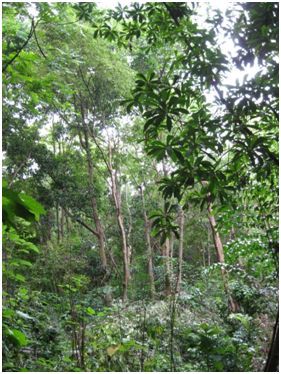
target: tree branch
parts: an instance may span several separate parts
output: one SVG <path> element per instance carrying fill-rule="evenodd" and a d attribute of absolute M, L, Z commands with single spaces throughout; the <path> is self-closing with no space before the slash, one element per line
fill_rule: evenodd
<path fill-rule="evenodd" d="M 169 3 L 165 2 L 163 4 L 166 8 L 168 12 L 177 26 L 179 26 L 179 24 L 178 20 L 176 16 L 173 12 L 171 8 L 168 4 Z"/>
<path fill-rule="evenodd" d="M 44 58 L 47 59 L 47 57 L 43 51 L 41 47 L 37 38 L 37 37 L 35 29 L 36 26 L 34 25 L 34 21 L 32 18 L 33 32 L 37 46 L 38 46 L 39 50 Z"/>
<path fill-rule="evenodd" d="M 8 66 L 12 64 L 17 57 L 18 57 L 21 52 L 26 46 L 30 40 L 32 36 L 35 29 L 34 26 L 34 18 L 32 18 L 32 21 L 30 31 L 28 36 L 26 40 L 12 59 L 11 59 L 4 65 L 2 69 L 2 73 L 3 73 L 7 70 Z"/>
<path fill-rule="evenodd" d="M 76 217 L 72 214 L 64 207 L 62 208 L 64 209 L 66 214 L 73 219 L 78 223 L 81 225 L 96 236 L 96 237 L 100 237 L 99 236 L 98 232 L 91 227 L 86 223 L 80 219 L 81 218 Z"/>
<path fill-rule="evenodd" d="M 22 168 L 23 168 L 25 164 L 28 160 L 30 158 L 31 152 L 29 152 L 27 156 L 26 160 L 22 161 L 18 167 L 17 167 L 12 175 L 11 181 L 10 181 L 8 186 L 10 189 L 13 184 L 17 175 Z"/>

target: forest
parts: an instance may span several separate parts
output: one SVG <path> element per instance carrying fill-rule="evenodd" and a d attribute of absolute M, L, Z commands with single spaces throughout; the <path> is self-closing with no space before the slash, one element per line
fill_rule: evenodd
<path fill-rule="evenodd" d="M 275 2 L 197 2 L 52 2 L 12 2 L 2 2 L 2 223 L 2 358 L 3 372 L 278 372 L 279 327 L 278 308 L 278 178 L 279 64 L 278 60 L 279 28 L 279 3 Z"/>

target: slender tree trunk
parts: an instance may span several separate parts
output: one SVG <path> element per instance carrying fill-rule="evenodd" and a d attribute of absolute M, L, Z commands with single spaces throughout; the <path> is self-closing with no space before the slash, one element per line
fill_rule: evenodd
<path fill-rule="evenodd" d="M 60 223 L 61 239 L 65 238 L 64 237 L 64 217 L 65 219 L 64 215 L 65 217 L 64 212 L 64 210 L 61 206 L 61 210 Z"/>
<path fill-rule="evenodd" d="M 128 216 L 128 223 L 129 221 L 128 227 L 127 238 L 128 254 L 128 258 L 129 264 L 130 266 L 132 255 L 131 236 L 132 228 L 132 217 L 128 200 L 128 193 L 127 188 L 128 190 L 128 186 L 126 183 L 125 188 L 125 199 L 127 208 Z"/>
<path fill-rule="evenodd" d="M 19 173 L 29 159 L 31 154 L 30 151 L 29 153 L 24 161 L 22 162 L 17 166 L 15 166 L 15 168 L 10 180 L 9 184 L 8 185 L 9 188 L 11 188 L 17 177 Z"/>
<path fill-rule="evenodd" d="M 41 244 L 45 244 L 50 240 L 51 240 L 52 227 L 53 210 L 51 209 L 47 211 L 47 214 L 46 214 L 41 217 L 40 218 L 40 223 L 39 227 L 41 228 L 42 235 L 40 236 L 39 237 Z"/>
<path fill-rule="evenodd" d="M 148 273 L 149 277 L 150 289 L 151 298 L 154 299 L 155 297 L 155 285 L 153 267 L 152 247 L 151 244 L 150 227 L 150 223 L 147 216 L 146 207 L 143 188 L 144 187 L 140 186 L 140 190 L 141 194 L 143 209 L 143 214 L 145 226 L 145 235 L 147 247 L 148 265 Z"/>
<path fill-rule="evenodd" d="M 85 321 L 82 321 L 82 323 L 80 327 L 81 331 L 80 348 L 80 358 L 81 368 L 85 369 L 85 336 L 86 326 Z"/>
<path fill-rule="evenodd" d="M 56 203 L 56 218 L 57 234 L 57 242 L 60 243 L 61 241 L 60 223 L 59 214 L 59 205 L 60 204 Z"/>
<path fill-rule="evenodd" d="M 208 212 L 208 217 L 212 232 L 213 236 L 214 245 L 216 250 L 217 258 L 218 262 L 224 264 L 225 260 L 223 247 L 221 239 L 217 229 L 216 221 L 212 211 L 212 206 L 211 197 L 209 193 L 208 198 L 208 204 L 207 208 Z M 221 267 L 221 271 L 225 290 L 226 294 L 228 298 L 230 312 L 237 312 L 239 309 L 239 307 L 236 301 L 235 301 L 230 293 L 228 285 L 228 274 L 226 270 L 222 268 Z"/>
<path fill-rule="evenodd" d="M 103 227 L 99 216 L 98 211 L 97 201 L 95 196 L 94 179 L 94 170 L 91 153 L 90 148 L 88 132 L 84 125 L 84 142 L 80 133 L 79 135 L 80 143 L 82 147 L 85 151 L 87 160 L 88 176 L 88 183 L 90 194 L 90 198 L 93 217 L 97 234 L 97 238 L 99 247 L 99 253 L 101 261 L 102 266 L 105 271 L 108 272 L 108 267 L 106 254 L 105 247 L 105 236 Z"/>
<path fill-rule="evenodd" d="M 93 217 L 95 224 L 96 230 L 98 234 L 97 239 L 98 239 L 99 247 L 99 253 L 101 261 L 102 266 L 105 271 L 107 271 L 107 259 L 105 249 L 105 237 L 104 230 L 99 217 L 96 198 L 92 195 L 91 198 L 91 202 Z M 92 166 L 90 163 L 89 167 L 89 171 L 90 181 L 92 178 Z M 94 192 L 92 188 L 91 189 L 91 193 L 93 194 Z M 90 184 L 92 185 L 91 181 Z"/>
<path fill-rule="evenodd" d="M 170 271 L 171 277 L 174 273 L 173 266 L 174 250 L 174 243 L 175 237 L 173 232 L 171 233 L 170 242 L 169 259 L 170 267 Z"/>
<path fill-rule="evenodd" d="M 221 239 L 216 227 L 216 221 L 212 211 L 211 203 L 208 203 L 208 217 L 209 221 L 212 231 L 214 243 L 216 250 L 218 262 L 223 263 L 225 262 L 224 255 L 223 247 Z"/>
<path fill-rule="evenodd" d="M 130 277 L 130 266 L 129 262 L 130 256 L 127 240 L 123 217 L 121 209 L 122 205 L 120 192 L 118 186 L 117 170 L 113 170 L 112 153 L 112 148 L 110 140 L 108 147 L 109 151 L 109 160 L 107 165 L 110 174 L 112 191 L 112 195 L 115 207 L 116 214 L 119 230 L 120 230 L 122 247 L 123 259 L 124 276 L 123 281 L 123 301 L 126 301 L 128 298 L 128 288 Z"/>
<path fill-rule="evenodd" d="M 55 219 L 57 230 L 57 242 L 60 243 L 60 236 L 59 219 L 59 210 L 58 203 L 56 203 L 55 212 Z M 55 156 L 57 152 L 56 147 L 56 142 L 54 134 L 55 134 L 55 128 L 53 120 L 52 121 L 52 139 L 53 153 Z"/>
<path fill-rule="evenodd" d="M 103 151 L 96 140 L 96 138 L 93 131 L 90 132 L 88 127 L 84 119 L 84 108 L 81 102 L 81 111 L 83 122 L 84 131 L 85 139 L 84 143 L 81 138 L 81 133 L 79 136 L 80 142 L 83 148 L 88 151 L 87 155 L 88 161 L 89 173 L 90 177 L 93 170 L 92 162 L 90 163 L 91 158 L 89 156 L 90 150 L 88 145 L 88 134 L 90 134 L 94 142 L 98 148 L 105 163 L 107 167 L 110 176 L 112 193 L 116 214 L 118 225 L 120 232 L 121 236 L 123 259 L 124 272 L 123 289 L 123 301 L 126 301 L 128 297 L 128 287 L 130 276 L 130 265 L 129 267 L 130 256 L 126 234 L 123 216 L 121 210 L 121 196 L 118 188 L 117 171 L 113 169 L 112 157 L 112 153 L 111 142 L 109 141 L 108 147 L 109 151 L 108 156 L 108 160 Z M 97 206 L 96 201 L 94 195 L 92 198 L 92 204 L 97 232 L 101 232 L 102 227 L 98 219 L 98 215 L 95 215 L 95 211 L 97 214 Z M 104 235 L 99 235 L 100 251 L 102 252 L 104 241 Z M 106 258 L 104 255 L 104 261 Z M 103 229 L 102 232 L 104 234 Z"/>
<path fill-rule="evenodd" d="M 52 237 L 53 222 L 54 218 L 54 213 L 53 209 L 50 209 L 47 216 L 48 218 L 47 236 L 47 241 L 50 241 Z"/>
<path fill-rule="evenodd" d="M 165 274 L 165 292 L 166 296 L 170 295 L 172 293 L 171 284 L 171 273 L 170 254 L 170 240 L 171 239 L 167 238 L 164 243 L 162 249 L 162 254 L 164 258 Z M 168 172 L 164 161 L 163 160 L 162 165 L 162 166 L 164 177 L 168 177 Z"/>
<path fill-rule="evenodd" d="M 172 292 L 171 285 L 170 258 L 170 239 L 168 238 L 167 237 L 162 247 L 162 255 L 164 259 L 165 273 L 165 295 L 167 296 L 171 295 Z"/>
<path fill-rule="evenodd" d="M 178 262 L 178 270 L 176 288 L 176 293 L 180 294 L 180 289 L 182 278 L 182 270 L 183 254 L 183 250 L 184 230 L 184 213 L 182 208 L 180 206 L 179 217 L 179 243 Z"/>
<path fill-rule="evenodd" d="M 279 362 L 279 311 L 278 309 L 275 326 L 274 327 L 272 339 L 270 349 L 268 355 L 267 361 L 265 367 L 264 372 L 278 372 Z"/>

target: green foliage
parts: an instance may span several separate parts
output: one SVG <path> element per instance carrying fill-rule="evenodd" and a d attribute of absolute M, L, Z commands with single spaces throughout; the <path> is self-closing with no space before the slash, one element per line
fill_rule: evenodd
<path fill-rule="evenodd" d="M 278 234 L 278 39 L 278 5 L 274 3 L 233 3 L 226 12 L 198 3 L 140 3 L 101 9 L 97 3 L 7 3 L 3 4 L 3 250 L 3 371 L 68 372 L 137 371 L 262 371 L 269 347 L 273 322 L 277 312 Z M 233 85 L 226 84 L 233 68 L 240 69 L 242 77 Z M 221 39 L 232 36 L 233 49 L 228 53 L 221 45 Z M 223 246 L 221 257 L 217 252 L 219 239 Z M 235 303 L 236 310 L 230 310 L 230 295 Z M 250 77 L 245 74 L 250 65 L 253 69 Z M 128 300 L 123 292 L 128 282 Z M 224 254 L 225 262 L 217 262 Z M 180 212 L 184 213 L 183 227 Z"/>
<path fill-rule="evenodd" d="M 3 183 L 2 195 L 3 197 L 3 222 L 6 226 L 10 226 L 15 227 L 16 223 L 16 219 L 19 217 L 27 221 L 38 221 L 40 215 L 45 213 L 44 208 L 35 200 L 30 196 L 23 193 L 14 192 L 14 191 L 7 187 L 7 183 L 5 180 Z"/>
<path fill-rule="evenodd" d="M 189 356 L 190 360 L 194 361 L 196 366 L 197 361 L 202 359 L 202 353 L 205 365 L 204 370 L 220 371 L 234 371 L 247 370 L 250 366 L 251 359 L 253 355 L 254 351 L 247 343 L 243 341 L 239 344 L 237 340 L 225 334 L 225 332 L 220 326 L 203 323 L 202 324 L 196 325 L 189 329 L 185 330 L 181 333 L 183 344 L 182 350 L 186 356 Z"/>
<path fill-rule="evenodd" d="M 179 237 L 178 230 L 178 226 L 174 223 L 175 219 L 175 214 L 174 214 L 177 210 L 178 206 L 174 204 L 171 204 L 167 201 L 164 206 L 164 211 L 154 212 L 153 211 L 149 218 L 153 220 L 152 224 L 152 228 L 151 235 L 154 236 L 161 236 L 160 244 L 164 244 L 165 240 L 170 237 L 173 232 L 178 239 Z"/>
<path fill-rule="evenodd" d="M 4 234 L 3 239 L 3 243 L 6 247 L 4 251 L 3 277 L 4 285 L 4 289 L 9 290 L 9 283 L 20 284 L 25 282 L 25 276 L 20 273 L 32 267 L 32 263 L 22 256 L 32 253 L 39 253 L 39 249 L 31 242 L 20 237 L 19 233 L 24 225 L 39 219 L 40 215 L 45 213 L 44 209 L 38 202 L 28 195 L 21 193 L 17 193 L 6 187 L 7 183 L 3 183 L 3 230 Z M 17 292 L 14 285 L 12 294 L 16 292 L 15 296 L 11 296 L 4 290 L 3 326 L 4 348 L 4 354 L 7 360 L 7 368 L 9 368 L 9 358 L 17 356 L 21 348 L 30 345 L 29 339 L 27 338 L 25 325 L 24 321 L 34 321 L 33 317 L 17 309 L 20 299 L 26 300 L 28 292 L 27 288 L 19 288 Z"/>

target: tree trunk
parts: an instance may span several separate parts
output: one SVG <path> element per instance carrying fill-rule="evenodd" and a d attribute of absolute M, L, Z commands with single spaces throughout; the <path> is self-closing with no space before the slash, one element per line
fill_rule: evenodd
<path fill-rule="evenodd" d="M 90 132 L 87 124 L 83 120 L 84 128 L 84 132 L 87 137 L 89 133 L 99 150 L 107 168 L 110 176 L 111 184 L 112 195 L 114 203 L 118 225 L 120 232 L 121 236 L 123 259 L 124 274 L 123 287 L 123 301 L 126 301 L 128 297 L 128 287 L 130 276 L 130 265 L 129 267 L 130 259 L 130 249 L 128 245 L 125 228 L 123 216 L 121 210 L 121 196 L 118 188 L 117 171 L 113 169 L 112 156 L 112 149 L 110 140 L 108 146 L 108 160 L 102 149 L 99 145 L 97 141 L 93 131 Z M 96 220 L 96 230 L 99 232 L 101 228 Z M 100 236 L 100 248 L 102 248 L 102 240 L 105 236 Z M 96 202 L 93 196 L 92 202 L 92 206 L 96 206 Z M 80 142 L 83 146 L 83 143 L 80 134 Z M 81 113 L 83 113 L 83 108 L 81 105 Z M 87 139 L 85 137 L 85 144 Z M 95 211 L 97 212 L 97 208 Z"/>
<path fill-rule="evenodd" d="M 164 259 L 165 275 L 165 295 L 167 296 L 171 295 L 172 291 L 171 286 L 171 277 L 170 258 L 170 239 L 168 238 L 167 237 L 162 247 L 162 255 Z"/>
<path fill-rule="evenodd" d="M 181 207 L 180 206 L 179 217 L 179 243 L 178 262 L 178 270 L 176 288 L 176 293 L 180 294 L 180 289 L 182 278 L 182 270 L 183 254 L 183 250 L 184 230 L 184 213 Z"/>
<path fill-rule="evenodd" d="M 223 247 L 220 236 L 217 230 L 216 225 L 216 221 L 214 216 L 212 212 L 212 207 L 210 201 L 208 204 L 208 217 L 209 221 L 212 231 L 214 243 L 216 250 L 218 262 L 223 263 L 225 262 L 224 255 Z"/>
<path fill-rule="evenodd" d="M 40 222 L 41 234 L 42 232 L 41 237 L 39 237 L 41 244 L 45 244 L 49 241 L 51 240 L 52 229 L 53 225 L 52 227 L 53 210 L 51 209 L 49 210 L 48 210 L 46 214 L 40 217 Z"/>
<path fill-rule="evenodd" d="M 148 273 L 149 277 L 150 289 L 151 298 L 154 299 L 155 295 L 155 285 L 153 267 L 153 263 L 152 250 L 150 232 L 150 223 L 147 216 L 145 200 L 144 195 L 143 188 L 144 187 L 140 186 L 141 195 L 143 208 L 143 214 L 145 226 L 145 235 L 147 247 L 148 265 Z"/>
<path fill-rule="evenodd" d="M 126 183 L 125 188 L 125 199 L 127 208 L 128 216 L 128 228 L 127 237 L 128 255 L 128 260 L 130 266 L 132 255 L 131 236 L 132 228 L 132 217 L 128 200 L 128 192 L 127 190 L 128 186 Z"/>
<path fill-rule="evenodd" d="M 164 258 L 165 274 L 165 292 L 166 296 L 167 296 L 171 295 L 172 291 L 171 286 L 171 273 L 170 254 L 170 240 L 171 239 L 167 238 L 164 243 L 162 249 L 162 254 Z M 163 160 L 162 162 L 162 166 L 164 177 L 168 177 L 168 173 L 165 162 Z"/>
<path fill-rule="evenodd" d="M 121 209 L 122 205 L 120 192 L 118 186 L 117 170 L 113 170 L 112 154 L 112 150 L 111 143 L 109 140 L 108 150 L 109 148 L 109 160 L 107 164 L 108 169 L 110 174 L 112 191 L 112 195 L 115 207 L 116 214 L 119 230 L 120 230 L 122 247 L 123 261 L 124 276 L 123 281 L 123 302 L 128 299 L 128 288 L 130 277 L 130 265 L 129 261 L 130 259 L 130 255 L 127 240 L 123 217 Z"/>
<path fill-rule="evenodd" d="M 89 188 L 91 205 L 93 217 L 97 234 L 97 238 L 99 247 L 99 253 L 101 261 L 102 267 L 108 273 L 108 267 L 106 254 L 105 247 L 105 236 L 104 231 L 98 212 L 97 201 L 95 196 L 94 179 L 94 170 L 91 153 L 90 148 L 88 132 L 83 120 L 83 124 L 84 142 L 80 133 L 79 136 L 81 146 L 85 151 L 87 159 L 88 177 L 88 184 Z"/>
<path fill-rule="evenodd" d="M 223 247 L 221 239 L 217 229 L 216 222 L 215 218 L 212 211 L 212 206 L 211 197 L 209 193 L 208 196 L 208 204 L 207 208 L 208 212 L 208 219 L 211 227 L 215 249 L 216 249 L 217 259 L 219 263 L 224 264 L 225 260 Z M 232 313 L 239 311 L 239 307 L 236 301 L 235 301 L 230 293 L 228 285 L 228 274 L 226 270 L 222 268 L 221 269 L 221 270 L 223 281 L 225 291 L 228 298 L 229 308 Z"/>
<path fill-rule="evenodd" d="M 60 223 L 59 214 L 59 205 L 60 204 L 56 203 L 56 218 L 57 234 L 57 242 L 60 243 L 61 241 Z"/>
<path fill-rule="evenodd" d="M 64 237 L 64 211 L 62 207 L 61 208 L 61 212 L 60 223 L 61 239 L 65 238 Z"/>
<path fill-rule="evenodd" d="M 267 360 L 264 372 L 278 372 L 279 366 L 279 309 L 277 313 L 276 322 L 274 328 L 273 333 L 270 350 L 269 351 Z"/>
<path fill-rule="evenodd" d="M 169 259 L 170 272 L 171 276 L 174 274 L 173 265 L 174 249 L 174 241 L 175 237 L 173 232 L 171 233 L 170 242 Z"/>

